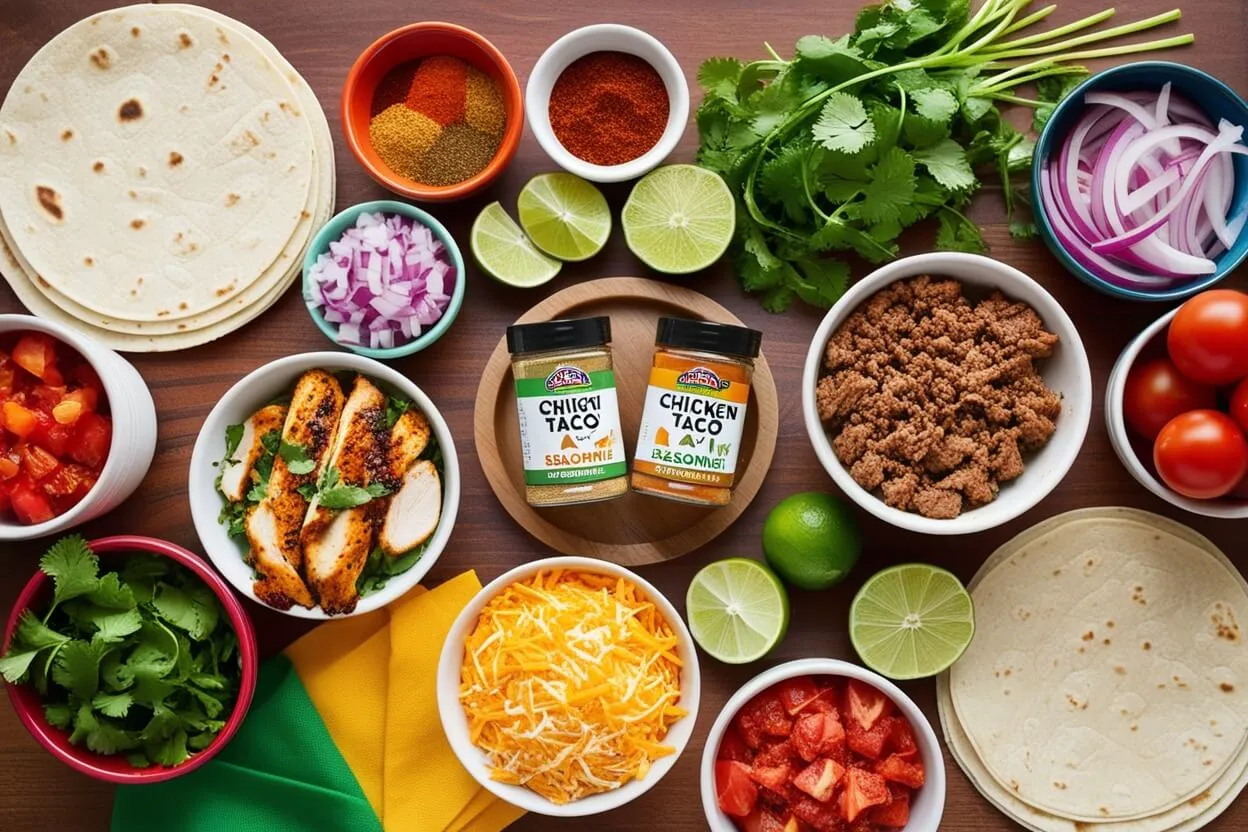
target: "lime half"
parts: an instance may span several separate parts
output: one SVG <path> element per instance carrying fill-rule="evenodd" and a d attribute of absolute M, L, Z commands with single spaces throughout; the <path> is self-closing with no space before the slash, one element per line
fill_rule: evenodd
<path fill-rule="evenodd" d="M 691 273 L 708 267 L 723 255 L 733 235 L 735 224 L 735 209 L 732 193 L 719 175 L 694 165 L 678 164 L 658 168 L 645 176 L 635 185 L 622 211 L 621 219 L 627 244 L 634 254 L 656 271 L 672 274 Z"/>
<path fill-rule="evenodd" d="M 974 634 L 974 615 L 971 597 L 956 577 L 944 569 L 923 564 L 905 564 L 886 569 L 869 578 L 855 597 L 850 610 L 850 638 L 861 659 L 868 667 L 891 679 L 906 680 L 932 676 L 948 668 L 964 653 Z"/>
<path fill-rule="evenodd" d="M 707 653 L 725 663 L 741 664 L 760 659 L 781 641 L 787 629 L 789 618 L 789 602 L 781 581 L 763 563 L 745 558 L 732 558 L 709 564 L 694 576 L 688 590 L 686 602 L 691 635 Z"/>
<path fill-rule="evenodd" d="M 569 173 L 549 173 L 536 176 L 525 185 L 518 198 L 518 212 L 521 225 L 537 247 L 550 256 L 566 261 L 579 261 L 589 258 L 602 249 L 611 231 L 611 215 L 605 197 L 594 185 Z"/>
<path fill-rule="evenodd" d="M 562 265 L 559 261 L 542 254 L 497 201 L 486 206 L 477 217 L 471 229 L 470 246 L 478 265 L 491 276 L 506 284 L 519 287 L 534 287 L 548 282 L 558 274 Z"/>

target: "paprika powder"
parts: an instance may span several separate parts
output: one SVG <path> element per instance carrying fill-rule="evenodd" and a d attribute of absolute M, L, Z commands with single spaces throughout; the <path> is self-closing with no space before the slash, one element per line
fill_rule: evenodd
<path fill-rule="evenodd" d="M 670 103 L 666 86 L 656 69 L 641 57 L 621 52 L 603 51 L 588 54 L 571 63 L 558 77 L 551 91 L 548 113 L 552 129 L 557 139 L 570 153 L 588 163 L 605 166 L 622 164 L 642 156 L 657 144 L 668 126 Z"/>
<path fill-rule="evenodd" d="M 663 317 L 659 319 L 654 357 L 632 467 L 631 488 L 638 492 L 703 506 L 723 506 L 730 502 L 748 409 L 754 361 L 761 352 L 761 332 L 741 326 Z"/>

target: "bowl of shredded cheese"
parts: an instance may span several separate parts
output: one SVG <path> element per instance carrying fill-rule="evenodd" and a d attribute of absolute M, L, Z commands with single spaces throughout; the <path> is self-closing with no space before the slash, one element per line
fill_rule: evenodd
<path fill-rule="evenodd" d="M 626 568 L 584 556 L 542 559 L 509 571 L 486 586 L 460 614 L 445 641 L 438 668 L 437 693 L 440 716 L 448 740 L 463 765 L 484 788 L 515 806 L 544 815 L 567 817 L 594 815 L 622 806 L 649 790 L 671 769 L 692 735 L 700 693 L 700 671 L 693 641 L 676 608 L 650 584 Z"/>

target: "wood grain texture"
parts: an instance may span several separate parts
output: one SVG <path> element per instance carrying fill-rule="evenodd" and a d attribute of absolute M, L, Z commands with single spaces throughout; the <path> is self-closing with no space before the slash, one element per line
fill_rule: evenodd
<path fill-rule="evenodd" d="M 574 0 L 461 0 L 452 5 L 396 0 L 207 0 L 214 7 L 267 35 L 309 81 L 333 124 L 338 170 L 338 207 L 390 195 L 367 178 L 346 149 L 336 119 L 340 88 L 354 58 L 381 33 L 414 20 L 448 18 L 481 32 L 501 49 L 524 80 L 544 47 L 573 27 L 608 20 L 640 26 L 663 39 L 681 61 L 692 87 L 699 62 L 712 55 L 762 56 L 764 39 L 785 54 L 802 34 L 848 32 L 861 0 L 795 0 L 767 5 L 750 0 L 671 0 L 606 6 Z M 694 738 L 673 771 L 640 801 L 592 822 L 601 832 L 640 832 L 657 828 L 687 832 L 706 829 L 698 795 L 698 767 L 706 730 L 730 694 L 766 665 L 810 655 L 854 658 L 847 636 L 846 607 L 867 574 L 892 563 L 920 560 L 943 564 L 967 580 L 997 546 L 1031 524 L 1074 507 L 1129 504 L 1185 521 L 1220 545 L 1242 569 L 1248 568 L 1244 525 L 1184 515 L 1138 487 L 1115 458 L 1098 414 L 1079 459 L 1063 484 L 1034 509 L 1009 526 L 959 539 L 932 539 L 903 532 L 861 515 L 867 545 L 859 570 L 845 585 L 824 593 L 794 593 L 790 632 L 775 654 L 758 665 L 732 668 L 705 661 L 701 712 Z M 456 432 L 465 474 L 461 513 L 454 536 L 428 581 L 432 585 L 473 567 L 484 582 L 519 563 L 550 554 L 548 548 L 516 526 L 496 500 L 477 465 L 471 464 L 473 405 L 479 378 L 506 325 L 550 292 L 600 276 L 644 273 L 617 232 L 597 258 L 567 266 L 555 282 L 537 293 L 500 286 L 472 268 L 466 305 L 454 326 L 433 348 L 395 364 L 432 396 Z M 182 354 L 139 356 L 134 361 L 152 388 L 161 420 L 156 462 L 140 490 L 118 511 L 82 529 L 89 536 L 129 532 L 161 536 L 198 551 L 185 485 L 192 443 L 208 410 L 235 380 L 269 360 L 298 351 L 328 348 L 293 290 L 258 321 L 214 344 Z M 807 346 L 822 314 L 808 308 L 773 317 L 740 292 L 726 263 L 702 274 L 672 281 L 704 292 L 761 331 L 782 398 L 776 457 L 759 496 L 730 531 L 700 551 L 642 570 L 679 608 L 691 575 L 711 560 L 729 556 L 759 557 L 761 525 L 770 507 L 793 491 L 834 488 L 811 451 L 802 422 L 798 386 Z M 0 828 L 8 832 L 102 832 L 108 828 L 112 789 L 79 776 L 40 750 L 6 707 L 0 707 Z M 987 188 L 971 208 L 998 258 L 1039 279 L 1071 313 L 1092 359 L 1099 415 L 1104 385 L 1116 354 L 1164 307 L 1115 301 L 1072 279 L 1039 243 L 1014 243 L 1005 229 L 998 192 Z M 1183 24 L 1165 32 L 1195 31 L 1198 44 L 1167 55 L 1216 74 L 1242 93 L 1248 92 L 1248 22 L 1243 0 L 1185 0 Z M 114 5 L 106 0 L 0 0 L 0 90 L 45 41 L 81 17 Z M 511 206 L 529 176 L 553 168 L 536 143 L 526 136 L 511 167 L 489 190 L 465 202 L 431 209 L 464 242 L 476 211 L 495 198 Z M 942 829 L 952 832 L 1001 832 L 1018 829 L 977 795 L 949 759 L 949 793 Z M 38 544 L 6 548 L 0 582 L 0 610 L 7 610 L 36 564 Z M 250 604 L 264 651 L 272 653 L 303 631 L 300 623 Z M 1062 8 L 1050 18 L 1058 26 L 1111 5 L 1110 0 L 1056 0 Z M 517 832 L 562 832 L 590 828 L 588 823 L 528 817 L 513 826 Z M 1119 6 L 1122 18 L 1136 19 L 1167 10 L 1181 0 L 1138 0 Z M 1215 832 L 1248 830 L 1248 798 L 1207 828 Z M 935 720 L 933 683 L 905 683 L 904 687 Z M 923 225 L 903 241 L 911 253 L 930 248 L 933 230 Z M 672 159 L 689 161 L 697 142 L 690 128 Z M 0 290 L 0 311 L 21 311 L 6 287 Z M 607 198 L 618 211 L 628 186 L 610 186 Z M 1248 287 L 1242 273 L 1230 285 Z"/>
<path fill-rule="evenodd" d="M 740 517 L 758 493 L 773 460 L 779 417 L 777 388 L 764 354 L 757 359 L 737 470 L 739 474 L 730 504 L 714 510 L 630 493 L 616 500 L 591 505 L 536 509 L 526 502 L 510 356 L 503 338 L 489 359 L 478 390 L 474 416 L 476 448 L 482 470 L 503 507 L 519 525 L 560 553 L 595 556 L 627 566 L 649 565 L 681 556 L 710 543 Z M 743 322 L 717 302 L 691 289 L 644 278 L 604 278 L 573 285 L 542 301 L 516 321 L 527 324 L 566 318 L 607 316 L 611 319 L 613 358 L 624 443 L 629 450 L 635 446 L 652 361 L 654 334 L 659 316 L 673 316 L 735 324 Z"/>

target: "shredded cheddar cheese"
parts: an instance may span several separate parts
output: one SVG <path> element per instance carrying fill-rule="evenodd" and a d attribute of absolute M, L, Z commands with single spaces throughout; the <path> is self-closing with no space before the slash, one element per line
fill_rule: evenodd
<path fill-rule="evenodd" d="M 662 742 L 672 724 L 687 714 L 679 705 L 681 662 L 676 652 L 677 638 L 665 619 L 637 587 L 627 580 L 583 572 L 547 571 L 507 587 L 487 604 L 466 643 L 459 696 L 468 718 L 471 740 L 489 755 L 494 780 L 528 787 L 557 805 L 618 788 L 633 779 L 644 778 L 654 760 L 674 752 Z"/>

